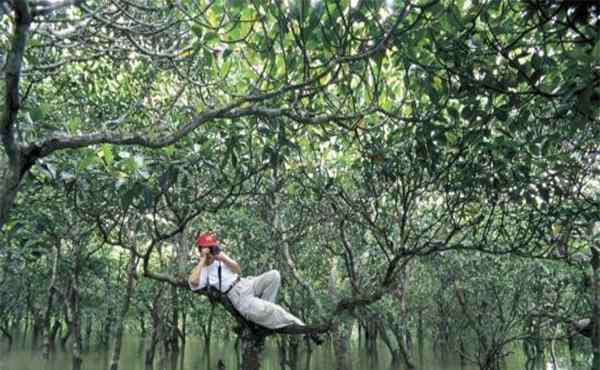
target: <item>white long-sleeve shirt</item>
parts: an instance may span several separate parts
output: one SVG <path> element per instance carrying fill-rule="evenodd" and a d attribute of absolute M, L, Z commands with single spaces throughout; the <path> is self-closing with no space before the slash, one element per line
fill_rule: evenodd
<path fill-rule="evenodd" d="M 238 277 L 238 274 L 234 273 L 226 264 L 215 260 L 210 265 L 202 267 L 198 283 L 195 287 L 190 283 L 190 288 L 195 291 L 210 286 L 218 290 L 219 288 L 219 277 L 218 273 L 219 263 L 221 266 L 221 292 L 226 292 Z"/>

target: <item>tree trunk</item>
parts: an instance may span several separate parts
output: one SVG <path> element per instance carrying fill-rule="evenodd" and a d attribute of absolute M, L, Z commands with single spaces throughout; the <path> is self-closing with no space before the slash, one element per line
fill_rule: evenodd
<path fill-rule="evenodd" d="M 377 346 L 378 328 L 375 322 L 377 320 L 369 320 L 366 325 L 365 338 L 366 347 L 367 355 L 370 359 L 374 360 L 378 360 L 378 350 Z"/>
<path fill-rule="evenodd" d="M 15 124 L 21 105 L 21 98 L 19 88 L 22 64 L 27 42 L 29 29 L 33 19 L 29 5 L 25 3 L 15 3 L 15 11 L 13 31 L 11 35 L 11 46 L 7 53 L 4 68 L 4 76 L 5 86 L 3 108 L 0 112 L 0 135 L 5 156 L 0 163 L 0 230 L 2 230 L 5 223 L 8 219 L 20 186 L 21 181 L 33 163 L 27 163 L 17 141 Z"/>
<path fill-rule="evenodd" d="M 176 367 L 177 360 L 179 353 L 179 315 L 178 292 L 178 288 L 174 286 L 171 286 L 171 324 L 169 334 L 167 339 L 168 341 L 168 346 L 170 353 L 170 360 L 173 367 Z"/>
<path fill-rule="evenodd" d="M 417 329 L 417 339 L 418 347 L 419 361 L 422 365 L 424 354 L 424 339 L 423 318 L 423 314 L 422 310 L 419 310 L 418 314 Z"/>
<path fill-rule="evenodd" d="M 392 332 L 395 336 L 398 348 L 398 351 L 404 364 L 407 369 L 414 369 L 415 367 L 410 357 L 408 350 L 405 348 L 404 337 L 402 334 L 402 330 L 399 325 L 396 324 L 392 326 L 393 328 Z"/>
<path fill-rule="evenodd" d="M 263 352 L 265 343 L 265 337 L 257 334 L 247 328 L 243 328 L 240 335 L 242 356 L 240 370 L 260 370 L 260 364 L 261 356 Z"/>
<path fill-rule="evenodd" d="M 205 351 L 209 354 L 210 354 L 211 346 L 212 330 L 214 317 L 215 308 L 215 304 L 211 302 L 211 307 L 208 319 L 208 323 L 206 325 L 202 325 L 203 334 L 204 338 L 204 343 Z"/>
<path fill-rule="evenodd" d="M 102 331 L 100 337 L 99 343 L 100 347 L 107 350 L 109 348 L 109 344 L 112 330 L 112 326 L 114 317 L 113 318 L 114 313 L 112 305 L 108 304 L 107 313 L 102 326 Z"/>
<path fill-rule="evenodd" d="M 43 349 L 42 356 L 45 360 L 49 360 L 49 355 L 51 348 L 50 340 L 51 322 L 51 315 L 53 307 L 55 291 L 55 286 L 57 271 L 59 255 L 60 255 L 60 240 L 59 240 L 54 251 L 54 259 L 53 257 L 51 276 L 48 288 L 48 297 L 47 302 L 46 309 L 44 313 L 43 325 L 44 329 L 43 338 Z"/>
<path fill-rule="evenodd" d="M 56 345 L 56 338 L 62 326 L 61 321 L 57 318 L 56 318 L 53 325 L 52 326 L 49 338 L 50 350 L 54 352 Z"/>
<path fill-rule="evenodd" d="M 576 358 L 575 345 L 573 336 L 570 335 L 568 338 L 568 344 L 570 363 L 572 369 L 578 368 L 577 367 L 577 362 Z"/>
<path fill-rule="evenodd" d="M 11 336 L 10 331 L 7 327 L 3 326 L 0 326 L 0 330 L 5 338 L 8 340 L 8 351 L 10 351 L 12 347 L 13 339 L 12 334 Z"/>
<path fill-rule="evenodd" d="M 72 327 L 70 323 L 70 321 L 67 317 L 66 323 L 67 323 L 66 327 L 66 331 L 61 338 L 61 347 L 64 352 L 66 349 L 67 342 L 70 337 L 72 333 Z"/>
<path fill-rule="evenodd" d="M 162 293 L 162 289 L 159 288 L 159 290 L 155 297 L 153 301 L 151 314 L 152 320 L 152 331 L 151 335 L 150 342 L 146 351 L 145 356 L 145 370 L 152 370 L 154 362 L 157 346 L 160 340 L 162 330 L 161 315 L 162 306 L 161 305 Z"/>
<path fill-rule="evenodd" d="M 92 339 L 93 325 L 93 321 L 91 318 L 87 318 L 86 322 L 85 337 L 84 343 L 85 351 L 89 351 L 91 347 Z"/>
<path fill-rule="evenodd" d="M 281 337 L 278 343 L 280 366 L 282 370 L 295 370 L 298 368 L 299 356 L 299 346 L 300 342 L 296 336 L 291 336 L 289 337 Z"/>
<path fill-rule="evenodd" d="M 184 369 L 184 363 L 186 346 L 187 324 L 187 311 L 183 309 L 182 316 L 182 321 L 181 336 L 180 341 L 181 339 L 180 364 L 180 369 Z"/>
<path fill-rule="evenodd" d="M 81 370 L 82 360 L 82 341 L 81 318 L 80 289 L 79 291 L 81 265 L 82 241 L 74 242 L 74 265 L 72 283 L 70 298 L 71 324 L 73 337 L 72 350 L 73 359 L 72 364 L 72 370 Z"/>
<path fill-rule="evenodd" d="M 340 322 L 333 331 L 334 339 L 334 343 L 336 366 L 336 370 L 352 370 L 352 364 L 349 357 L 349 351 L 348 351 L 351 326 L 352 325 L 345 322 Z"/>
<path fill-rule="evenodd" d="M 127 316 L 129 309 L 130 303 L 134 288 L 134 278 L 138 260 L 133 251 L 131 251 L 127 272 L 127 279 L 126 292 L 118 321 L 116 326 L 115 337 L 111 362 L 109 369 L 112 370 L 118 370 L 121 351 L 124 326 L 124 322 Z"/>
<path fill-rule="evenodd" d="M 380 328 L 379 332 L 383 341 L 388 348 L 389 351 L 392 358 L 391 361 L 392 367 L 397 367 L 397 365 L 399 365 L 401 359 L 401 355 L 400 354 L 399 349 L 395 348 L 389 336 L 385 327 L 382 322 L 379 323 L 380 327 Z"/>
<path fill-rule="evenodd" d="M 138 319 L 139 319 L 140 327 L 140 342 L 138 348 L 138 354 L 142 354 L 144 350 L 147 333 L 147 329 L 146 324 L 145 317 L 143 312 L 140 312 Z"/>
<path fill-rule="evenodd" d="M 157 346 L 159 342 L 158 333 L 159 328 L 153 328 L 153 329 L 149 345 L 146 351 L 145 356 L 145 369 L 148 370 L 152 370 L 153 368 L 154 360 Z"/>
<path fill-rule="evenodd" d="M 32 332 L 31 345 L 33 350 L 36 350 L 39 342 L 40 334 L 41 332 L 43 335 L 44 328 L 43 319 L 44 318 L 39 315 L 35 313 L 33 315 L 32 313 L 33 325 Z M 37 310 L 34 306 L 32 309 Z"/>
<path fill-rule="evenodd" d="M 591 261 L 592 273 L 591 292 L 592 314 L 591 321 L 592 319 L 592 337 L 591 335 L 592 352 L 593 356 L 591 370 L 600 370 L 600 251 L 597 250 L 595 244 L 591 244 L 592 257 Z"/>

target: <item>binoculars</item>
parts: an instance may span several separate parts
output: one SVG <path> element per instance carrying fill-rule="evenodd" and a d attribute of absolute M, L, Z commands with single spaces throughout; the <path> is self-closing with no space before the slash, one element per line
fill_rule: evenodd
<path fill-rule="evenodd" d="M 219 246 L 217 245 L 212 246 L 208 247 L 209 249 L 210 254 L 214 256 L 218 255 L 220 252 L 221 251 Z"/>

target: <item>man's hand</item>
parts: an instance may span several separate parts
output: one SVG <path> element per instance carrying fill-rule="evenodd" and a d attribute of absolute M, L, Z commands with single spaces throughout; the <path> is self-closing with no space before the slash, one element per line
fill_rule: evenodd
<path fill-rule="evenodd" d="M 201 248 L 200 251 L 200 257 L 206 259 L 206 258 L 210 253 L 209 249 L 207 248 Z"/>
<path fill-rule="evenodd" d="M 213 255 L 213 258 L 218 261 L 223 261 L 223 254 L 220 250 L 216 255 Z"/>
<path fill-rule="evenodd" d="M 224 253 L 220 252 L 217 256 L 214 256 L 214 258 L 222 262 L 228 266 L 234 273 L 240 274 L 241 270 L 239 264 Z"/>

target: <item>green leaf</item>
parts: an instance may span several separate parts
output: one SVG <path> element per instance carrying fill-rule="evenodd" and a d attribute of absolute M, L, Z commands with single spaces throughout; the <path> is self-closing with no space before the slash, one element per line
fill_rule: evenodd
<path fill-rule="evenodd" d="M 206 43 L 211 43 L 218 39 L 219 37 L 217 33 L 213 32 L 209 32 L 205 35 L 205 39 L 204 39 Z"/>
<path fill-rule="evenodd" d="M 172 185 L 176 180 L 178 175 L 178 169 L 175 167 L 169 167 L 159 178 L 158 180 L 159 186 L 162 192 L 166 192 Z"/>
<path fill-rule="evenodd" d="M 103 144 L 101 150 L 101 155 L 105 162 L 108 167 L 112 166 L 113 159 L 113 155 L 111 147 L 109 144 Z"/>
<path fill-rule="evenodd" d="M 93 151 L 89 151 L 83 158 L 80 162 L 79 165 L 79 170 L 85 170 L 87 169 L 96 162 L 98 158 L 96 153 Z"/>
<path fill-rule="evenodd" d="M 47 116 L 50 109 L 49 108 L 46 103 L 43 103 L 38 105 L 32 110 L 31 111 L 31 117 L 34 122 L 38 122 L 44 120 Z"/>
<path fill-rule="evenodd" d="M 203 32 L 203 27 L 197 24 L 193 24 L 191 28 L 192 28 L 192 32 L 199 38 L 202 36 Z"/>
<path fill-rule="evenodd" d="M 600 39 L 598 39 L 592 53 L 593 58 L 593 62 L 598 65 L 600 65 Z"/>
<path fill-rule="evenodd" d="M 495 115 L 498 120 L 502 122 L 505 122 L 508 118 L 508 112 L 505 111 L 500 109 L 498 109 L 495 111 Z"/>

